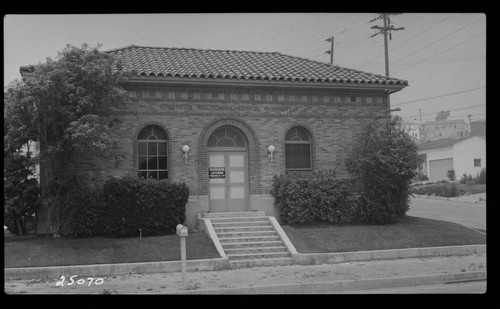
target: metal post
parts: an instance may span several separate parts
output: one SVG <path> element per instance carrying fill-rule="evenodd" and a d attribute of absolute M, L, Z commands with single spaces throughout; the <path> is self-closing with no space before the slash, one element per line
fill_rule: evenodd
<path fill-rule="evenodd" d="M 182 275 L 183 289 L 186 290 L 187 288 L 187 273 L 186 254 L 186 238 L 185 236 L 181 236 L 180 238 L 181 244 L 181 261 L 182 267 L 181 265 L 182 271 Z"/>

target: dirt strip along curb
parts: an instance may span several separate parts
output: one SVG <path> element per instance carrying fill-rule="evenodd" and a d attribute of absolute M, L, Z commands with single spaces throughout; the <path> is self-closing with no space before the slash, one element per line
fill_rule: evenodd
<path fill-rule="evenodd" d="M 301 284 L 293 284 L 273 285 L 239 288 L 215 289 L 181 291 L 176 294 L 319 294 L 339 292 L 351 290 L 363 290 L 412 286 L 470 281 L 477 280 L 486 280 L 486 272 L 464 272 L 457 273 L 434 275 L 422 275 L 402 277 L 375 278 L 369 279 L 321 282 Z"/>

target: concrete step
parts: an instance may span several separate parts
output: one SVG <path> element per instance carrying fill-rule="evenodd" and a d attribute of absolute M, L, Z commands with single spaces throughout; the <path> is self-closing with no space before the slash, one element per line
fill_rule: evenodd
<path fill-rule="evenodd" d="M 234 253 L 230 254 L 226 254 L 230 261 L 242 260 L 259 259 L 266 259 L 281 258 L 290 257 L 290 253 L 285 251 L 283 252 L 262 252 L 256 253 L 236 254 Z"/>
<path fill-rule="evenodd" d="M 218 235 L 219 239 L 224 238 L 232 238 L 247 237 L 268 236 L 272 236 L 277 235 L 277 232 L 273 230 L 268 230 L 266 231 L 248 231 L 228 232 L 217 232 L 217 237 Z"/>
<path fill-rule="evenodd" d="M 258 221 L 268 221 L 267 217 L 265 216 L 250 216 L 248 217 L 225 217 L 209 218 L 212 223 L 212 224 L 217 223 L 243 222 Z"/>
<path fill-rule="evenodd" d="M 214 227 L 215 231 L 218 235 L 220 233 L 239 232 L 244 232 L 249 231 L 247 232 L 256 231 L 274 231 L 274 227 L 271 225 L 267 225 L 269 226 L 245 226 L 225 227 L 220 227 L 218 226 Z"/>
<path fill-rule="evenodd" d="M 260 253 L 267 253 L 271 252 L 276 253 L 288 253 L 288 252 L 285 246 L 270 246 L 266 247 L 252 247 L 234 248 L 230 249 L 224 248 L 224 251 L 228 257 L 231 255 L 251 254 Z"/>
<path fill-rule="evenodd" d="M 279 235 L 274 235 L 272 236 L 263 236 L 243 237 L 218 237 L 220 242 L 223 246 L 228 243 L 232 243 L 251 242 L 256 242 L 277 241 L 281 241 Z"/>
<path fill-rule="evenodd" d="M 221 222 L 211 221 L 214 228 L 233 227 L 241 227 L 246 226 L 244 227 L 259 226 L 272 226 L 272 225 L 269 220 L 249 221 L 237 221 Z"/>
<path fill-rule="evenodd" d="M 242 231 L 221 232 L 217 232 L 217 236 L 220 238 L 225 238 L 238 237 L 236 238 L 242 237 L 246 237 L 267 236 L 273 236 L 278 235 L 276 231 L 274 230 L 251 230 L 245 231 L 247 230 L 240 230 Z"/>
<path fill-rule="evenodd" d="M 248 217 L 265 216 L 265 212 L 263 211 L 257 211 L 255 212 L 218 212 L 204 213 L 202 214 L 202 218 L 217 218 L 236 217 Z"/>
<path fill-rule="evenodd" d="M 278 246 L 284 245 L 282 244 L 284 243 L 280 240 L 276 240 L 274 241 L 259 241 L 251 242 L 253 241 L 235 242 L 227 242 L 222 244 L 223 248 L 225 251 L 227 250 L 243 248 L 250 248 L 254 247 L 263 248 Z"/>
<path fill-rule="evenodd" d="M 229 260 L 230 267 L 233 269 L 239 268 L 259 266 L 265 266 L 292 265 L 293 263 L 293 258 L 289 257 L 285 257 L 283 258 L 278 258 L 260 259 L 256 259 L 234 260 Z"/>

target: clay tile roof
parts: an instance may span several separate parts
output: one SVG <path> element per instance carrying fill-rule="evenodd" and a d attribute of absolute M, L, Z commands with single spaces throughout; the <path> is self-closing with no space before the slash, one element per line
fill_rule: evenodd
<path fill-rule="evenodd" d="M 144 47 L 132 45 L 126 47 L 105 51 L 116 56 L 120 59 L 125 70 L 136 72 L 140 76 L 187 77 L 194 78 L 272 80 L 289 81 L 302 81 L 322 83 L 334 83 L 394 85 L 404 87 L 408 85 L 408 81 L 346 68 L 298 57 L 286 55 L 276 52 L 263 52 L 241 51 L 180 48 Z"/>

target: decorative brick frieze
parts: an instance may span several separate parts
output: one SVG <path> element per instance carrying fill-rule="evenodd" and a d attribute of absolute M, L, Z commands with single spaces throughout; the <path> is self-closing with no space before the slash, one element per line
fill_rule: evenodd
<path fill-rule="evenodd" d="M 369 104 L 385 104 L 386 102 L 384 95 L 377 95 L 371 94 L 361 95 L 357 92 L 345 93 L 345 91 L 334 93 L 330 92 L 312 93 L 304 94 L 303 91 L 294 93 L 289 92 L 285 94 L 279 91 L 274 91 L 271 93 L 258 90 L 242 91 L 244 90 L 226 91 L 218 91 L 198 89 L 194 91 L 190 89 L 172 89 L 165 92 L 153 89 L 143 90 L 130 90 L 130 96 L 133 101 L 146 101 L 144 102 L 158 101 L 195 102 L 238 103 L 246 101 L 256 103 L 269 102 L 285 104 L 289 104 L 295 102 L 299 104 L 338 103 Z"/>

